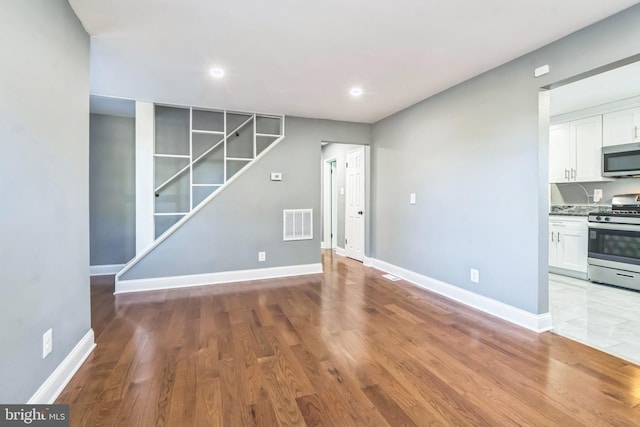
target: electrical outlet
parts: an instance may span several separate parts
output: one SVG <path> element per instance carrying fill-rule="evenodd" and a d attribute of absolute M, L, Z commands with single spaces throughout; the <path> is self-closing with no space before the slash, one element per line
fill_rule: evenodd
<path fill-rule="evenodd" d="M 416 204 L 416 193 L 410 193 L 410 204 Z"/>
<path fill-rule="evenodd" d="M 593 195 L 593 199 L 594 203 L 596 203 L 598 202 L 602 199 L 603 195 L 603 190 L 601 189 L 594 189 Z"/>
<path fill-rule="evenodd" d="M 265 262 L 266 260 L 266 252 L 259 252 L 258 254 L 258 258 L 259 262 Z"/>
<path fill-rule="evenodd" d="M 474 283 L 479 283 L 479 270 L 475 269 L 471 268 L 473 269 L 470 269 L 470 281 Z"/>
<path fill-rule="evenodd" d="M 42 338 L 43 348 L 43 356 L 42 354 L 43 359 L 47 357 L 52 351 L 52 329 L 49 329 L 44 333 Z"/>

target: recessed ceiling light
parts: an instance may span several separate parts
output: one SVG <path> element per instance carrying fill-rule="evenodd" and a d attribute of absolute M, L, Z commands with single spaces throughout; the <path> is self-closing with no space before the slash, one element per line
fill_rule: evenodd
<path fill-rule="evenodd" d="M 212 68 L 210 71 L 210 73 L 213 77 L 218 78 L 223 77 L 224 75 L 224 70 L 220 68 Z"/>
<path fill-rule="evenodd" d="M 350 90 L 350 94 L 353 96 L 358 96 L 362 95 L 363 92 L 361 88 L 355 87 Z"/>

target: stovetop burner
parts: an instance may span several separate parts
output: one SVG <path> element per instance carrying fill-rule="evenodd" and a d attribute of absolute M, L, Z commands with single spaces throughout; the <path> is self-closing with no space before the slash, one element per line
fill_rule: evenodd
<path fill-rule="evenodd" d="M 640 194 L 624 194 L 614 196 L 612 199 L 611 209 L 597 212 L 591 212 L 588 217 L 588 221 L 591 223 L 627 224 L 640 225 Z"/>
<path fill-rule="evenodd" d="M 633 215 L 640 215 L 640 211 L 634 210 L 633 210 L 612 209 L 610 211 L 606 211 L 601 213 L 601 215 L 606 215 L 610 216 L 615 215 L 626 215 L 624 216 Z"/>

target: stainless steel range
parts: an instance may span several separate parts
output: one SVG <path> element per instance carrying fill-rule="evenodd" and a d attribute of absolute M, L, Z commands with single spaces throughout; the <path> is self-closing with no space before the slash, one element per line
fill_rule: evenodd
<path fill-rule="evenodd" d="M 611 210 L 590 213 L 588 217 L 588 276 L 590 281 L 619 286 L 636 290 L 640 290 L 640 194 L 626 194 L 613 197 Z"/>

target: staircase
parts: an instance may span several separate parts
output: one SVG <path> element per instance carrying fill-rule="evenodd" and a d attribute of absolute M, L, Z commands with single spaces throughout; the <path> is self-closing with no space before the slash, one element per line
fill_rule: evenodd
<path fill-rule="evenodd" d="M 154 110 L 153 193 L 155 197 L 153 217 L 148 219 L 154 222 L 154 241 L 149 247 L 135 256 L 116 276 L 116 280 L 149 253 L 210 201 L 219 194 L 284 138 L 284 116 L 167 106 L 155 105 Z"/>

